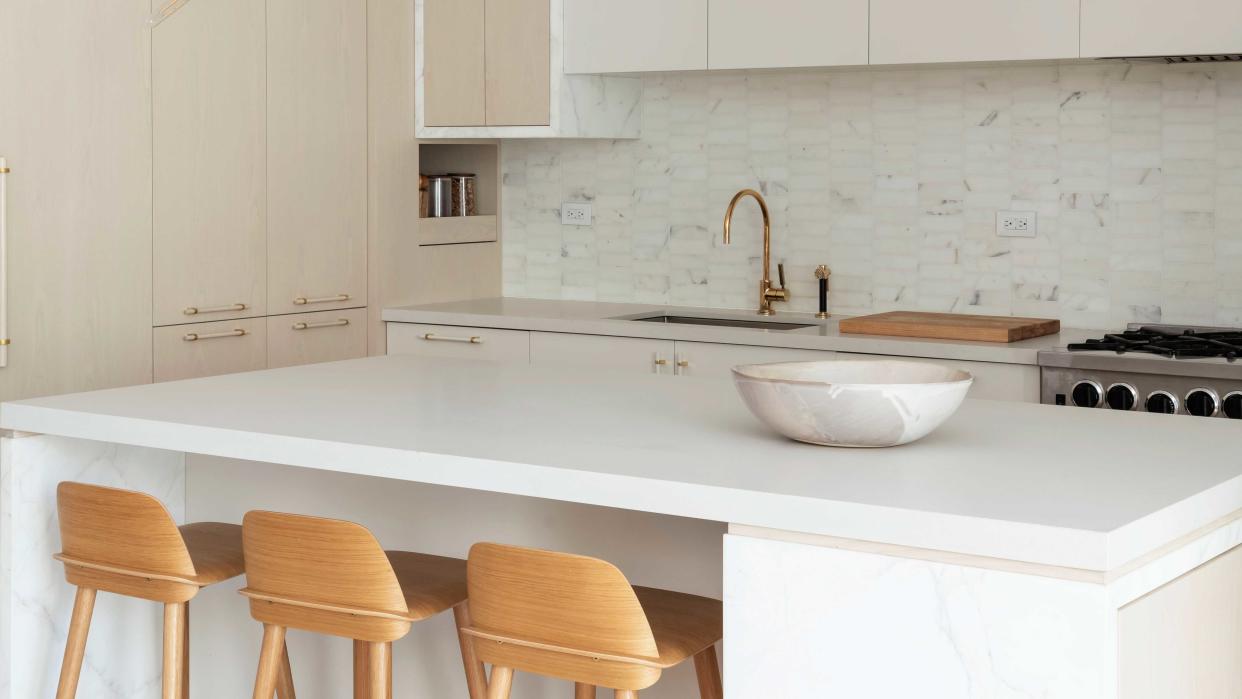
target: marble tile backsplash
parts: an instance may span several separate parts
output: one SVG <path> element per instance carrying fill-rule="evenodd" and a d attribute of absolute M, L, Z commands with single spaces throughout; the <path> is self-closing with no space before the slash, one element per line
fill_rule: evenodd
<path fill-rule="evenodd" d="M 1208 66 L 1101 62 L 1068 64 L 778 73 L 682 74 L 645 77 L 640 141 L 512 141 L 502 147 L 504 289 L 507 296 L 753 308 L 760 274 L 760 217 L 752 201 L 740 205 L 731 246 L 721 243 L 721 216 L 732 193 L 745 186 L 762 190 L 773 216 L 773 263 L 785 262 L 794 310 L 815 310 L 814 266 L 827 263 L 833 270 L 831 304 L 836 314 L 908 309 L 1059 317 L 1070 327 L 1108 327 L 1131 321 L 1242 324 L 1242 64 Z M 1031 239 L 996 237 L 995 212 L 1008 209 L 1038 212 L 1038 237 Z M 561 226 L 561 201 L 590 201 L 595 213 L 592 227 Z"/>

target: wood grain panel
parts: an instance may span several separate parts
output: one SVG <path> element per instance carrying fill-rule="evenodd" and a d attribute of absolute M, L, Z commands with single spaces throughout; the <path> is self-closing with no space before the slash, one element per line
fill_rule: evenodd
<path fill-rule="evenodd" d="M 992 342 L 1013 342 L 1057 333 L 1061 329 L 1059 320 L 997 316 L 979 316 L 959 314 L 895 311 L 890 312 L 844 319 L 840 321 L 840 332 L 845 333 Z"/>
<path fill-rule="evenodd" d="M 262 369 L 266 367 L 266 318 L 253 318 L 156 328 L 154 332 L 154 381 L 159 382 Z M 190 341 L 185 338 L 190 333 L 205 335 L 231 332 L 244 329 L 245 335 L 208 338 Z"/>
<path fill-rule="evenodd" d="M 313 313 L 272 316 L 267 318 L 268 356 L 267 368 L 273 368 L 364 357 L 367 353 L 367 309 L 348 309 L 337 311 L 326 311 Z"/>
<path fill-rule="evenodd" d="M 486 125 L 491 126 L 550 125 L 550 0 L 486 0 L 485 62 L 486 66 Z"/>
<path fill-rule="evenodd" d="M 366 306 L 367 298 L 367 45 L 365 0 L 268 0 L 267 94 L 268 224 L 268 314 Z M 347 300 L 299 305 L 295 298 L 331 298 L 348 295 Z"/>
<path fill-rule="evenodd" d="M 425 0 L 423 15 L 424 123 L 428 126 L 482 126 L 486 124 L 485 93 L 485 0 Z"/>
<path fill-rule="evenodd" d="M 266 312 L 266 132 L 265 5 L 248 0 L 217 0 L 190 3 L 153 30 L 153 163 L 154 183 L 153 304 L 155 325 L 262 315 Z M 225 307 L 243 303 L 245 309 L 188 316 L 182 312 L 189 307 L 208 308 Z"/>

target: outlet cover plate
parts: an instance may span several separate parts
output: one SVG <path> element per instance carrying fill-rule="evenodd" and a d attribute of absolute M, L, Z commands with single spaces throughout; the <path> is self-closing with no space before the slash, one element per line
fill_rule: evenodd
<path fill-rule="evenodd" d="M 996 235 L 1004 237 L 1015 237 L 1034 238 L 1037 234 L 1037 217 L 1036 212 L 1024 211 L 998 211 L 996 217 Z"/>
<path fill-rule="evenodd" d="M 592 222 L 592 207 L 590 203 L 576 202 L 563 202 L 561 209 L 561 223 L 565 225 L 589 226 Z"/>

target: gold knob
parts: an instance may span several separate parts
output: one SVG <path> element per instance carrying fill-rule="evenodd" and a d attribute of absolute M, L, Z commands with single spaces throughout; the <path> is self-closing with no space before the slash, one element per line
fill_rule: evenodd
<path fill-rule="evenodd" d="M 668 360 L 661 358 L 656 358 L 653 363 L 657 366 L 664 366 L 668 364 Z"/>
<path fill-rule="evenodd" d="M 687 360 L 677 360 L 677 366 L 681 368 L 688 368 L 691 363 Z"/>

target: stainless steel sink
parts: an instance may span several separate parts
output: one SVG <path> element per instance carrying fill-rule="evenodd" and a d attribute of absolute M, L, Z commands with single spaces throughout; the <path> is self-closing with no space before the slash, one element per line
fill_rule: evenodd
<path fill-rule="evenodd" d="M 635 321 L 676 324 L 734 327 L 783 331 L 814 327 L 814 324 L 781 322 L 761 320 L 735 319 L 669 315 L 655 315 L 629 319 Z"/>

